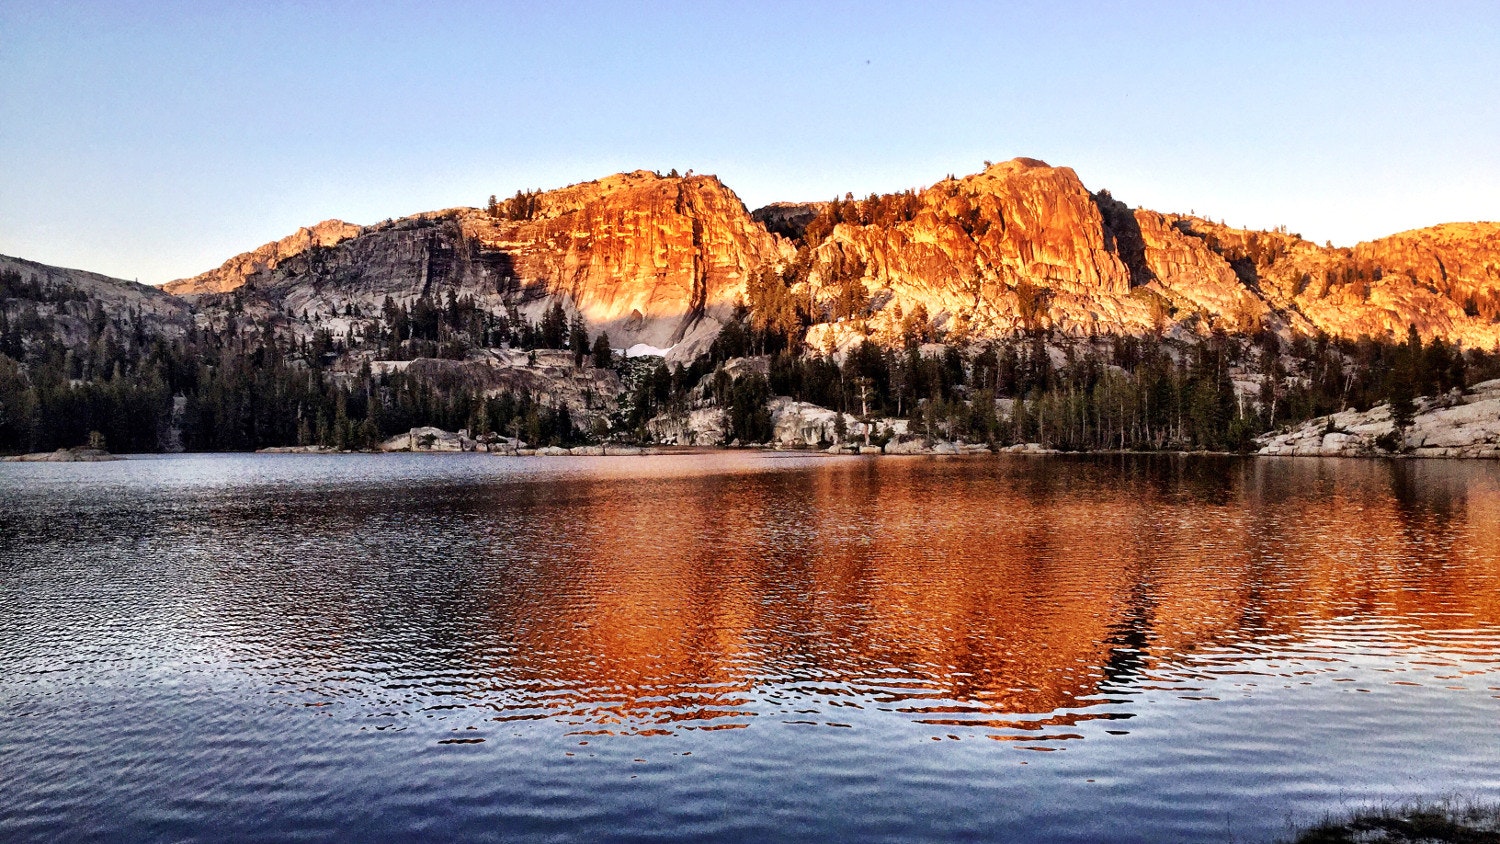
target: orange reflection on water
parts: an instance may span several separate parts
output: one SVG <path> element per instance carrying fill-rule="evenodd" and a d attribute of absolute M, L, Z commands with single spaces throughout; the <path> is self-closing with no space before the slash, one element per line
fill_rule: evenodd
<path fill-rule="evenodd" d="M 1463 467 L 1326 461 L 832 461 L 797 472 L 733 474 L 639 484 L 606 479 L 576 486 L 566 516 L 559 512 L 557 582 L 528 607 L 520 660 L 509 667 L 559 691 L 550 712 L 612 729 L 741 726 L 757 715 L 836 724 L 840 707 L 885 708 L 931 725 L 1010 727 L 1071 722 L 1057 711 L 1083 708 L 1160 668 L 1223 647 L 1253 654 L 1261 640 L 1285 641 L 1313 622 L 1355 616 L 1395 618 L 1420 628 L 1500 623 L 1495 554 L 1500 497 L 1492 476 Z"/>

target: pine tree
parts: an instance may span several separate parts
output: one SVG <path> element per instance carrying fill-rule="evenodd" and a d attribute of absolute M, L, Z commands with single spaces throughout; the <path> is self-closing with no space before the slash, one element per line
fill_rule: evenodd
<path fill-rule="evenodd" d="M 595 340 L 592 353 L 594 367 L 601 369 L 608 369 L 613 367 L 613 354 L 608 335 L 602 332 Z"/>
<path fill-rule="evenodd" d="M 590 352 L 588 336 L 582 315 L 579 313 L 574 315 L 571 321 L 569 332 L 568 347 L 573 353 L 575 367 L 581 367 L 584 359 Z"/>
<path fill-rule="evenodd" d="M 564 309 L 560 301 L 555 301 L 544 315 L 541 325 L 541 346 L 545 348 L 554 349 L 564 348 L 568 322 Z"/>

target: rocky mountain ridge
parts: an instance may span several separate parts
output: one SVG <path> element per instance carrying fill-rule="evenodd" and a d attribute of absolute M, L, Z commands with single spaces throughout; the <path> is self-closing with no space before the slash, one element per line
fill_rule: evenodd
<path fill-rule="evenodd" d="M 192 305 L 156 287 L 82 270 L 63 268 L 0 254 L 0 323 L 26 335 L 28 343 L 47 337 L 69 348 L 79 348 L 107 333 L 111 341 L 123 345 L 138 344 L 152 337 L 178 338 L 192 324 Z"/>
<path fill-rule="evenodd" d="M 1200 218 L 1129 208 L 1104 191 L 1090 193 L 1070 168 L 1054 168 L 1033 159 L 1018 159 L 911 194 L 844 203 L 833 229 L 814 247 L 805 281 L 815 298 L 834 300 L 852 281 L 868 301 L 860 328 L 886 339 L 902 332 L 911 313 L 918 312 L 952 335 L 984 337 L 1038 327 L 1074 336 L 1163 332 L 1189 338 L 1220 329 L 1233 333 L 1322 331 L 1337 337 L 1400 337 L 1413 324 L 1421 336 L 1492 349 L 1500 340 L 1500 223 L 1453 224 L 1403 233 L 1348 249 L 1316 245 L 1294 234 L 1235 229 Z M 827 328 L 834 346 L 846 340 L 850 331 Z"/>
<path fill-rule="evenodd" d="M 166 285 L 167 290 L 196 298 L 203 309 L 220 305 L 211 294 L 235 293 L 268 316 L 341 315 L 352 309 L 376 314 L 387 297 L 407 305 L 422 295 L 469 297 L 485 310 L 538 319 L 553 300 L 582 315 L 592 331 L 608 331 L 621 348 L 639 343 L 667 348 L 687 340 L 693 348 L 705 348 L 742 300 L 746 276 L 762 264 L 791 258 L 789 245 L 754 222 L 738 197 L 712 176 L 662 177 L 645 170 L 513 199 L 490 209 L 460 208 L 432 212 L 359 229 L 333 220 L 232 259 L 216 271 Z"/>
<path fill-rule="evenodd" d="M 536 318 L 554 301 L 583 317 L 591 331 L 608 331 L 618 349 L 639 343 L 678 350 L 674 357 L 687 360 L 704 348 L 740 304 L 767 311 L 767 284 L 789 320 L 795 312 L 813 349 L 832 350 L 866 338 L 894 346 L 915 332 L 927 339 L 980 340 L 1038 328 L 1069 336 L 1166 334 L 1188 340 L 1219 330 L 1397 338 L 1414 325 L 1421 336 L 1490 349 L 1500 342 L 1500 223 L 1461 223 L 1405 232 L 1350 248 L 1319 246 L 1289 232 L 1238 230 L 1203 218 L 1130 208 L 1104 191 L 1090 192 L 1073 170 L 1022 157 L 904 194 L 816 203 L 778 203 L 752 212 L 716 177 L 634 171 L 551 191 L 523 193 L 491 207 L 446 209 L 361 228 L 331 220 L 234 258 L 216 270 L 165 286 L 211 311 L 234 292 L 253 313 L 321 326 L 352 310 L 374 314 L 387 296 L 406 304 L 423 295 L 472 297 L 481 308 Z"/>
<path fill-rule="evenodd" d="M 192 277 L 169 282 L 162 286 L 163 291 L 176 295 L 188 295 L 229 292 L 243 285 L 248 278 L 257 273 L 274 270 L 283 262 L 316 248 L 330 247 L 361 234 L 362 227 L 331 218 L 310 227 L 303 227 L 293 234 L 231 258 L 218 268 Z"/>

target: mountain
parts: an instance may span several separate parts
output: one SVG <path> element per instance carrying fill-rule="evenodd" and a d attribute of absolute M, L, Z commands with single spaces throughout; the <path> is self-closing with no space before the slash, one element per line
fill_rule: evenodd
<path fill-rule="evenodd" d="M 752 211 L 715 176 L 641 171 L 363 226 L 327 220 L 160 289 L 14 259 L 0 259 L 0 451 L 47 451 L 101 441 L 120 451 L 371 447 L 424 426 L 470 432 L 469 442 L 495 445 L 500 435 L 538 445 L 614 442 L 715 442 L 885 445 L 898 452 L 1000 448 L 1083 450 L 1107 448 L 1248 450 L 1284 425 L 1388 403 L 1392 432 L 1367 446 L 1387 450 L 1426 447 L 1427 435 L 1401 438 L 1415 396 L 1448 408 L 1469 385 L 1500 378 L 1500 223 L 1455 223 L 1407 232 L 1346 248 L 1322 247 L 1290 232 L 1236 229 L 1204 218 L 1136 208 L 1084 184 L 1073 170 L 1022 157 L 918 190 L 820 202 L 778 203 Z M 1491 453 L 1488 427 L 1475 452 Z"/>
<path fill-rule="evenodd" d="M 1500 344 L 1500 223 L 1447 224 L 1344 248 L 1320 246 L 1289 232 L 1240 230 L 1198 217 L 1131 208 L 1104 191 L 1089 191 L 1072 169 L 1022 157 L 918 191 L 814 203 L 776 203 L 752 212 L 717 177 L 624 173 L 547 192 L 526 192 L 486 209 L 456 207 L 361 228 L 330 220 L 232 259 L 217 270 L 165 285 L 167 291 L 193 297 L 236 292 L 251 313 L 346 330 L 337 317 L 351 310 L 374 315 L 388 296 L 408 306 L 420 297 L 471 296 L 480 308 L 538 319 L 554 301 L 584 318 L 591 331 L 608 331 L 615 345 L 683 346 L 674 357 L 685 360 L 702 351 L 743 302 L 761 323 L 798 322 L 812 348 L 832 349 L 866 337 L 894 346 L 912 337 L 983 340 L 1037 328 L 1065 337 L 1163 334 L 1189 340 L 1220 330 L 1401 338 L 1412 325 L 1422 337 L 1487 349 Z"/>
<path fill-rule="evenodd" d="M 1238 230 L 1200 218 L 1129 208 L 1103 191 L 1091 193 L 1072 170 L 1020 158 L 962 179 L 947 179 L 923 191 L 833 204 L 806 228 L 815 238 L 807 272 L 792 281 L 816 300 L 837 301 L 852 290 L 857 312 L 831 314 L 860 320 L 880 338 L 899 336 L 906 318 L 919 309 L 942 331 L 981 338 L 1035 327 L 1077 337 L 1164 331 L 1191 338 L 1217 329 L 1248 334 L 1263 328 L 1348 338 L 1401 336 L 1413 324 L 1421 336 L 1488 348 L 1500 343 L 1500 223 L 1458 224 L 1408 232 L 1348 249 L 1318 246 L 1292 233 Z M 815 346 L 823 335 L 848 335 L 852 329 L 831 325 L 811 335 Z"/>
<path fill-rule="evenodd" d="M 188 303 L 157 288 L 81 270 L 61 268 L 0 255 L 0 452 L 35 451 L 99 444 L 107 432 L 109 445 L 120 451 L 153 451 L 180 447 L 173 421 L 174 402 L 168 381 L 173 368 L 164 362 L 195 331 L 195 317 Z M 185 364 L 176 368 L 180 374 L 190 368 Z M 80 452 L 66 459 L 80 459 Z"/>
<path fill-rule="evenodd" d="M 191 305 L 159 288 L 82 270 L 57 267 L 0 254 L 0 322 L 2 338 L 18 359 L 21 345 L 55 344 L 77 352 L 103 339 L 125 348 L 140 347 L 153 338 L 173 338 L 181 336 L 192 322 Z"/>
<path fill-rule="evenodd" d="M 427 213 L 362 228 L 332 220 L 230 260 L 218 270 L 165 285 L 166 291 L 198 297 L 233 292 L 267 315 L 333 317 L 355 308 L 366 315 L 379 313 L 387 297 L 407 305 L 421 297 L 470 297 L 481 309 L 539 319 L 553 300 L 582 315 L 594 331 L 608 331 L 618 347 L 641 343 L 666 348 L 689 338 L 696 348 L 706 347 L 743 298 L 746 277 L 761 264 L 790 259 L 790 246 L 752 220 L 740 199 L 713 176 L 664 177 L 638 170 L 543 193 L 519 195 L 490 209 L 459 208 Z M 215 307 L 206 298 L 199 307 Z"/>
<path fill-rule="evenodd" d="M 309 227 L 301 228 L 294 234 L 231 258 L 218 268 L 189 278 L 169 282 L 162 287 L 166 292 L 177 295 L 191 295 L 229 292 L 242 286 L 248 278 L 257 273 L 276 269 L 282 262 L 314 249 L 334 246 L 361 233 L 361 227 L 340 220 L 330 219 Z"/>

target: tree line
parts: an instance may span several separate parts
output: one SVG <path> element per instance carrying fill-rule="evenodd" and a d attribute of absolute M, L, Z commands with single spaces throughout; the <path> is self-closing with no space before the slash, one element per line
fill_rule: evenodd
<path fill-rule="evenodd" d="M 653 417 L 709 406 L 724 412 L 726 439 L 762 443 L 771 437 L 770 399 L 784 395 L 870 420 L 881 438 L 880 419 L 904 419 L 915 436 L 996 443 L 1036 442 L 1059 449 L 1247 449 L 1256 436 L 1279 426 L 1390 401 L 1398 424 L 1409 424 L 1416 396 L 1437 394 L 1500 375 L 1500 360 L 1492 353 L 1421 340 L 1413 329 L 1402 342 L 1299 336 L 1288 342 L 1267 331 L 1246 337 L 1219 332 L 1190 345 L 1153 336 L 1074 341 L 1031 330 L 983 344 L 932 346 L 936 337 L 925 315 L 912 311 L 895 348 L 862 342 L 835 358 L 809 349 L 801 340 L 812 313 L 789 297 L 785 275 L 767 269 L 749 287 L 758 307 L 743 308 L 697 361 L 675 366 L 616 360 L 606 335 L 591 336 L 581 318 L 554 301 L 535 322 L 514 310 L 490 314 L 465 296 L 419 297 L 408 304 L 386 300 L 376 315 L 345 306 L 350 328 L 338 337 L 326 329 L 298 336 L 235 312 L 220 329 L 190 325 L 178 337 L 165 336 L 135 312 L 106 313 L 99 303 L 47 291 L 52 307 L 82 325 L 87 338 L 66 345 L 32 304 L 13 296 L 29 281 L 2 278 L 12 295 L 0 309 L 0 452 L 41 451 L 84 444 L 97 435 L 115 452 L 145 452 L 172 449 L 234 451 L 295 444 L 364 449 L 418 425 L 515 436 L 537 445 L 570 444 L 597 437 L 645 440 Z M 522 393 L 485 394 L 456 380 L 442 384 L 389 367 L 377 372 L 349 361 L 465 357 L 476 348 L 567 349 L 576 367 L 616 368 L 626 387 L 613 420 L 584 430 L 582 410 Z M 726 370 L 725 363 L 750 356 L 763 364 Z"/>
<path fill-rule="evenodd" d="M 1256 437 L 1279 427 L 1349 409 L 1363 410 L 1390 401 L 1398 425 L 1410 424 L 1414 396 L 1439 394 L 1500 375 L 1500 355 L 1480 350 L 1461 351 L 1439 339 L 1424 343 L 1412 329 L 1404 342 L 1298 336 L 1288 344 L 1269 331 L 1249 338 L 1218 332 L 1193 345 L 1147 336 L 1069 343 L 1035 331 L 977 346 L 944 345 L 938 354 L 925 354 L 919 337 L 896 349 L 860 342 L 838 359 L 781 342 L 775 330 L 750 321 L 727 325 L 709 353 L 689 367 L 660 365 L 637 382 L 631 402 L 630 428 L 642 432 L 646 420 L 661 412 L 685 412 L 695 403 L 723 406 L 729 438 L 761 443 L 771 436 L 765 403 L 777 395 L 837 410 L 870 423 L 883 443 L 880 420 L 905 419 L 909 433 L 923 437 L 1005 445 L 1032 442 L 1063 450 L 1250 450 Z M 758 352 L 767 354 L 767 375 L 746 374 L 730 382 L 718 366 L 731 358 Z M 713 376 L 708 391 L 698 388 L 708 374 Z"/>

